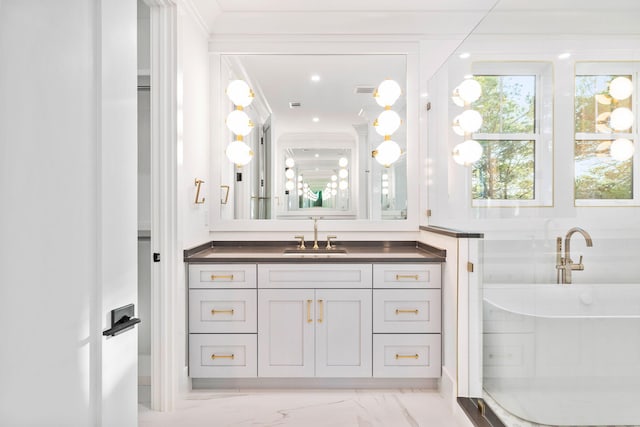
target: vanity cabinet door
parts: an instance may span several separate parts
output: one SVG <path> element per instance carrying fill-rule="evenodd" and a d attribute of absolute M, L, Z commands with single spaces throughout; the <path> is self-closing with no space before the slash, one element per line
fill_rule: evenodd
<path fill-rule="evenodd" d="M 371 290 L 353 290 L 317 289 L 315 297 L 316 320 L 315 324 L 316 332 L 316 377 L 372 377 L 372 344 L 371 340 L 372 326 L 372 299 Z"/>
<path fill-rule="evenodd" d="M 258 377 L 314 377 L 314 335 L 315 313 L 314 290 L 295 289 L 275 290 L 258 290 Z"/>

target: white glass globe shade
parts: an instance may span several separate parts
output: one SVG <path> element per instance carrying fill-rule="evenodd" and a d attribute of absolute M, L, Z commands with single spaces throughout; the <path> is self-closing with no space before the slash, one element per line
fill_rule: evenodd
<path fill-rule="evenodd" d="M 285 161 L 285 166 L 289 168 L 293 168 L 295 166 L 295 162 L 293 158 L 287 158 Z"/>
<path fill-rule="evenodd" d="M 348 187 L 348 182 L 346 181 L 340 181 L 339 186 L 340 189 L 342 190 L 346 190 Z"/>
<path fill-rule="evenodd" d="M 337 194 L 337 190 L 336 189 L 332 189 L 331 191 L 331 195 L 334 196 Z"/>
<path fill-rule="evenodd" d="M 295 175 L 294 171 L 291 169 L 286 169 L 285 173 L 285 177 L 289 179 L 293 179 Z"/>
<path fill-rule="evenodd" d="M 346 167 L 348 164 L 348 159 L 344 157 L 343 157 L 339 159 L 339 163 L 338 161 L 340 167 Z"/>
<path fill-rule="evenodd" d="M 633 86 L 632 81 L 625 77 L 618 77 L 609 82 L 609 94 L 614 98 L 618 100 L 622 100 L 627 99 L 631 95 L 633 90 Z"/>
<path fill-rule="evenodd" d="M 306 191 L 309 187 L 308 183 L 304 183 L 303 186 L 303 187 Z"/>
<path fill-rule="evenodd" d="M 299 196 L 303 195 L 303 191 L 300 189 L 299 188 L 297 192 L 298 196 Z"/>
<path fill-rule="evenodd" d="M 299 175 L 297 179 L 299 182 L 303 181 L 303 179 L 302 175 Z"/>
<path fill-rule="evenodd" d="M 244 142 L 239 140 L 235 140 L 230 143 L 227 147 L 225 152 L 228 159 L 234 163 L 239 166 L 243 166 L 250 162 L 254 154 L 250 147 Z"/>
<path fill-rule="evenodd" d="M 384 107 L 393 105 L 400 96 L 402 91 L 398 83 L 393 80 L 386 79 L 378 87 L 374 95 L 376 101 L 380 106 Z"/>
<path fill-rule="evenodd" d="M 471 103 L 479 99 L 481 95 L 482 91 L 481 85 L 477 81 L 473 79 L 465 79 L 457 88 L 457 95 L 466 103 Z"/>
<path fill-rule="evenodd" d="M 611 157 L 618 161 L 622 161 L 627 160 L 633 156 L 635 150 L 634 147 L 633 142 L 628 139 L 624 138 L 619 138 L 612 142 L 610 147 L 610 151 Z"/>
<path fill-rule="evenodd" d="M 375 129 L 377 133 L 383 136 L 393 134 L 400 126 L 402 122 L 401 118 L 395 111 L 391 110 L 385 110 L 380 114 L 375 123 Z"/>
<path fill-rule="evenodd" d="M 381 191 L 383 195 L 388 195 L 389 191 L 388 188 L 382 188 L 382 190 Z"/>
<path fill-rule="evenodd" d="M 458 87 L 455 89 L 454 90 L 454 95 L 452 96 L 452 100 L 456 106 L 463 107 L 465 106 L 465 103 L 457 94 Z"/>
<path fill-rule="evenodd" d="M 336 175 L 332 175 L 331 177 L 331 181 L 337 181 L 337 177 L 338 178 Z"/>
<path fill-rule="evenodd" d="M 297 184 L 297 188 L 300 189 L 304 188 L 303 187 L 302 182 L 298 182 Z"/>
<path fill-rule="evenodd" d="M 631 128 L 633 121 L 633 115 L 632 111 L 628 108 L 624 107 L 614 109 L 611 113 L 610 120 L 609 124 L 611 128 L 618 131 L 622 131 Z"/>
<path fill-rule="evenodd" d="M 483 121 L 481 114 L 475 110 L 466 110 L 458 117 L 458 121 L 457 125 L 466 133 L 470 133 L 478 131 L 481 128 Z"/>
<path fill-rule="evenodd" d="M 248 115 L 244 111 L 240 110 L 234 110 L 227 116 L 226 123 L 227 126 L 231 132 L 237 135 L 245 136 L 249 134 L 253 128 L 253 125 Z"/>
<path fill-rule="evenodd" d="M 290 191 L 294 189 L 295 187 L 294 181 L 288 180 L 285 185 L 285 188 Z"/>
<path fill-rule="evenodd" d="M 465 132 L 459 125 L 460 115 L 456 115 L 458 116 L 454 117 L 452 125 L 453 132 L 460 136 L 464 136 Z"/>
<path fill-rule="evenodd" d="M 331 184 L 331 188 L 335 188 L 333 189 L 337 188 L 338 185 L 337 182 L 332 182 Z"/>
<path fill-rule="evenodd" d="M 389 179 L 389 175 L 387 173 L 383 173 L 385 174 L 382 174 L 382 179 L 383 181 L 387 181 Z"/>
<path fill-rule="evenodd" d="M 232 80 L 227 87 L 226 92 L 227 95 L 233 104 L 243 107 L 250 105 L 253 100 L 254 96 L 249 86 L 245 81 L 241 80 Z"/>
<path fill-rule="evenodd" d="M 339 173 L 339 177 L 343 179 L 347 177 L 348 175 L 348 170 L 346 169 L 340 169 Z"/>
<path fill-rule="evenodd" d="M 389 182 L 387 181 L 383 181 L 382 183 L 382 187 L 384 188 L 389 187 Z"/>
<path fill-rule="evenodd" d="M 468 140 L 455 146 L 452 155 L 455 162 L 461 165 L 469 165 L 479 160 L 482 155 L 483 150 L 481 145 L 477 141 L 473 140 Z"/>
<path fill-rule="evenodd" d="M 384 140 L 376 149 L 375 158 L 377 162 L 386 167 L 390 166 L 392 164 L 397 161 L 402 153 L 400 148 L 398 144 L 394 141 L 390 140 Z"/>

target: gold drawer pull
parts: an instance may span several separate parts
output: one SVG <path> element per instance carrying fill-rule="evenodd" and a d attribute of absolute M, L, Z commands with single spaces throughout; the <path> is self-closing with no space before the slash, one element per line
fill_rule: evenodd
<path fill-rule="evenodd" d="M 213 281 L 217 279 L 225 279 L 232 280 L 233 282 L 234 276 L 233 274 L 232 274 L 230 275 L 211 275 L 211 280 Z"/>
<path fill-rule="evenodd" d="M 318 323 L 322 323 L 323 321 L 323 311 L 324 313 L 323 304 L 323 300 L 318 300 L 319 308 L 319 312 Z"/>
<path fill-rule="evenodd" d="M 220 314 L 221 313 L 225 313 L 233 315 L 234 313 L 234 309 L 220 310 L 218 310 L 212 309 L 211 312 L 212 315 Z"/>
<path fill-rule="evenodd" d="M 418 309 L 410 309 L 412 310 L 406 309 L 396 309 L 395 312 L 396 315 L 403 313 L 413 313 L 417 315 L 418 315 L 419 311 Z"/>
<path fill-rule="evenodd" d="M 234 354 L 228 355 L 220 355 L 212 354 L 211 357 L 212 360 L 219 359 L 229 359 L 233 360 L 234 358 Z"/>
<path fill-rule="evenodd" d="M 311 313 L 311 308 L 312 300 L 307 300 L 307 322 L 310 323 L 312 322 Z"/>
<path fill-rule="evenodd" d="M 412 278 L 417 281 L 419 279 L 419 275 L 406 275 L 396 274 L 396 279 L 397 281 L 403 279 L 412 279 Z"/>
<path fill-rule="evenodd" d="M 419 355 L 418 354 L 410 355 L 404 355 L 396 354 L 395 357 L 396 361 L 398 359 L 418 359 L 419 357 Z"/>

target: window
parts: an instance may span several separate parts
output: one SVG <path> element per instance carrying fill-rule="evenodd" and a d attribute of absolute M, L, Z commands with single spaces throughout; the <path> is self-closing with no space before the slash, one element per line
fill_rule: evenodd
<path fill-rule="evenodd" d="M 637 184 L 638 176 L 637 155 L 628 150 L 626 155 L 615 150 L 634 147 L 637 137 L 637 113 L 634 108 L 636 90 L 632 90 L 631 95 L 622 99 L 618 99 L 610 94 L 610 83 L 615 79 L 622 77 L 631 82 L 633 89 L 637 89 L 639 63 L 604 63 L 580 63 L 576 65 L 575 88 L 575 142 L 574 146 L 575 202 L 576 206 L 596 206 L 637 205 L 639 197 Z M 620 108 L 631 111 L 632 125 L 624 130 L 616 121 L 615 111 Z M 624 139 L 622 143 L 614 141 Z"/>
<path fill-rule="evenodd" d="M 482 85 L 482 97 L 471 106 L 482 114 L 483 127 L 472 136 L 483 146 L 483 156 L 472 166 L 472 206 L 549 206 L 552 201 L 552 172 L 551 131 L 552 103 L 551 64 L 527 62 L 517 63 L 480 63 L 473 64 L 474 78 Z"/>

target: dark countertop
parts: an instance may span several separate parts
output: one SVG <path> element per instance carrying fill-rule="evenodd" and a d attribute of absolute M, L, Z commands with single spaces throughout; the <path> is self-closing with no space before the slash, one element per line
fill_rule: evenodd
<path fill-rule="evenodd" d="M 395 262 L 430 263 L 440 263 L 446 261 L 446 251 L 416 241 L 399 241 L 395 242 L 377 241 L 337 242 L 334 246 L 338 249 L 346 249 L 347 254 L 314 254 L 311 249 L 302 254 L 295 254 L 282 255 L 285 250 L 296 250 L 296 245 L 292 242 L 270 242 L 266 241 L 252 242 L 239 242 L 219 241 L 207 243 L 184 251 L 184 261 L 188 263 L 283 263 L 298 263 L 311 262 L 342 263 Z M 324 247 L 325 241 L 319 246 Z"/>

